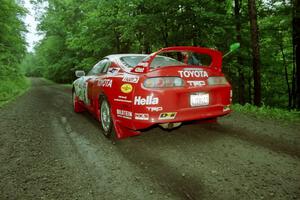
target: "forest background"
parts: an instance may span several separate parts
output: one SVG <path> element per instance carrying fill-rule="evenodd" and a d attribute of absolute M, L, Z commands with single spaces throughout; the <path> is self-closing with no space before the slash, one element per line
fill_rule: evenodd
<path fill-rule="evenodd" d="M 35 7 L 41 13 L 37 17 L 39 21 L 38 28 L 43 37 L 35 46 L 33 52 L 27 52 L 25 39 L 26 27 L 22 19 L 27 12 L 21 1 L 9 0 L 0 0 L 0 101 L 4 101 L 16 95 L 29 86 L 24 76 L 44 77 L 59 83 L 70 83 L 75 79 L 74 70 L 81 69 L 87 71 L 104 56 L 116 53 L 150 53 L 163 47 L 180 45 L 199 46 L 214 48 L 226 53 L 232 43 L 237 42 L 241 44 L 240 50 L 223 59 L 223 71 L 233 87 L 234 103 L 282 108 L 290 110 L 300 110 L 300 48 L 296 48 L 300 45 L 300 1 L 278 0 L 162 0 L 61 0 L 31 0 Z M 41 10 L 46 1 L 47 6 Z"/>

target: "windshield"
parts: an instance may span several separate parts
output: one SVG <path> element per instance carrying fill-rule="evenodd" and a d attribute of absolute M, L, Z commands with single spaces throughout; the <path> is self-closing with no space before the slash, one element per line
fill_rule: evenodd
<path fill-rule="evenodd" d="M 143 60 L 146 56 L 124 56 L 120 58 L 120 60 L 124 66 L 131 68 L 135 67 L 135 66 Z"/>
<path fill-rule="evenodd" d="M 174 51 L 170 52 L 164 52 L 156 56 L 149 67 L 153 69 L 168 66 L 188 66 L 186 65 L 193 66 L 209 67 L 212 61 L 212 60 L 210 56 L 206 54 L 200 54 L 195 52 L 185 51 Z"/>

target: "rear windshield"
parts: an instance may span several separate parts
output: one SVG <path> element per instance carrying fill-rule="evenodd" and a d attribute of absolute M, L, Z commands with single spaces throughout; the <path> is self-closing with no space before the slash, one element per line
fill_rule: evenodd
<path fill-rule="evenodd" d="M 146 56 L 124 56 L 120 58 L 121 62 L 125 65 L 124 66 L 131 68 L 135 67 L 135 66 L 143 60 Z"/>
<path fill-rule="evenodd" d="M 152 62 L 150 66 L 150 68 L 158 68 L 164 66 L 176 66 L 185 65 L 184 63 L 170 57 L 164 56 L 156 56 Z"/>
<path fill-rule="evenodd" d="M 186 65 L 193 66 L 209 67 L 212 61 L 212 60 L 210 56 L 206 54 L 201 54 L 193 52 L 182 51 L 178 51 L 176 52 L 165 52 L 160 54 L 155 57 L 150 66 L 153 69 L 166 66 L 188 66 Z"/>

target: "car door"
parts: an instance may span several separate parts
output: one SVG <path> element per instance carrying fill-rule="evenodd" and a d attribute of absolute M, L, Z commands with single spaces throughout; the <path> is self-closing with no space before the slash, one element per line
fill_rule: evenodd
<path fill-rule="evenodd" d="M 102 71 L 103 67 L 105 67 L 104 61 L 107 61 L 105 60 L 101 60 L 95 65 L 93 67 L 87 74 L 87 75 L 82 77 L 77 80 L 76 81 L 76 92 L 78 96 L 78 98 L 82 101 L 87 105 L 91 104 L 90 103 L 89 96 L 88 98 L 89 88 L 89 83 L 96 79 L 97 75 Z"/>
<path fill-rule="evenodd" d="M 85 96 L 85 102 L 87 105 L 91 105 L 92 103 L 92 102 L 94 91 L 98 83 L 101 79 L 106 74 L 109 63 L 110 63 L 108 59 L 103 59 L 95 65 L 91 71 L 89 78 L 86 79 Z"/>

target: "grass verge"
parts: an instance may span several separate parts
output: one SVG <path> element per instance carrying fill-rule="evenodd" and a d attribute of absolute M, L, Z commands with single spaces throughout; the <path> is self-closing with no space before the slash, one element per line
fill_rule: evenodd
<path fill-rule="evenodd" d="M 4 106 L 6 104 L 10 102 L 22 94 L 29 89 L 30 85 L 30 81 L 26 78 L 22 76 L 19 77 L 7 78 L 0 80 L 0 108 Z"/>
<path fill-rule="evenodd" d="M 232 109 L 237 112 L 243 113 L 250 114 L 258 118 L 267 118 L 272 119 L 289 121 L 294 122 L 300 122 L 300 111 L 292 110 L 290 111 L 278 108 L 274 108 L 267 106 L 258 107 L 248 104 L 247 104 L 243 106 L 239 104 L 234 104 L 233 106 L 232 104 Z"/>

